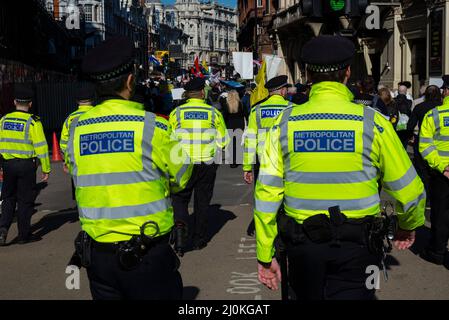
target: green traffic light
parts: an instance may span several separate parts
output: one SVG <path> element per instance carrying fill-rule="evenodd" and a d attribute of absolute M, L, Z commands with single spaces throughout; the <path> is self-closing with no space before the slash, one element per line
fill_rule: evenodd
<path fill-rule="evenodd" d="M 333 11 L 338 11 L 342 10 L 345 6 L 345 0 L 330 0 L 330 5 Z"/>

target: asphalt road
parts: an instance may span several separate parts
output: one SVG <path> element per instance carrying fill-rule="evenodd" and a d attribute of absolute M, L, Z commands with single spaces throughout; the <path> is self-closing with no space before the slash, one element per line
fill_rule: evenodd
<path fill-rule="evenodd" d="M 252 216 L 252 188 L 244 184 L 241 177 L 241 167 L 232 170 L 227 166 L 221 166 L 218 173 L 215 191 L 209 214 L 209 229 L 211 240 L 206 248 L 200 251 L 188 252 L 181 260 L 181 272 L 184 284 L 184 299 L 219 299 L 246 300 L 261 299 L 265 300 L 280 299 L 280 291 L 273 292 L 262 286 L 257 280 L 255 250 L 255 238 L 246 236 L 246 230 Z M 34 232 L 42 237 L 41 241 L 24 245 L 13 244 L 0 248 L 0 299 L 91 299 L 86 273 L 83 268 L 80 275 L 80 289 L 66 289 L 67 276 L 65 267 L 73 252 L 73 240 L 80 229 L 74 202 L 71 198 L 70 180 L 62 171 L 60 162 L 52 165 L 53 171 L 48 186 L 42 190 L 36 201 L 36 211 L 32 220 Z M 413 253 L 420 250 L 428 240 L 428 227 L 420 229 L 417 243 L 413 250 L 402 252 L 394 250 L 388 259 L 389 281 L 385 282 L 382 277 L 377 295 L 378 299 L 449 299 L 449 271 L 440 266 L 436 266 L 424 261 Z M 8 237 L 8 242 L 14 239 L 17 233 L 14 223 Z"/>

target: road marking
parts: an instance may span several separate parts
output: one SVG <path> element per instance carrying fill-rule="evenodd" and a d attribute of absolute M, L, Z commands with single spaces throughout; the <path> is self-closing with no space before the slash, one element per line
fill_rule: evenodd
<path fill-rule="evenodd" d="M 231 272 L 231 279 L 229 282 L 230 287 L 225 291 L 231 294 L 258 294 L 254 296 L 254 300 L 262 300 L 262 296 L 260 293 L 262 286 L 258 279 L 258 272 L 249 273 Z M 258 258 L 254 256 L 256 245 L 255 243 L 246 243 L 256 241 L 252 238 L 241 237 L 239 245 L 237 250 L 238 256 L 234 258 L 237 260 L 254 260 Z"/>

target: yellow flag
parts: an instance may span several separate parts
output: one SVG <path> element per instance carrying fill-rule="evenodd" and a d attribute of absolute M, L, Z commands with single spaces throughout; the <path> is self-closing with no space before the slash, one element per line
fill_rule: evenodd
<path fill-rule="evenodd" d="M 251 106 L 253 106 L 258 102 L 266 98 L 269 94 L 268 90 L 265 87 L 265 82 L 266 64 L 265 60 L 264 60 L 258 73 L 255 78 L 256 86 L 256 87 L 251 94 L 250 99 Z"/>
<path fill-rule="evenodd" d="M 206 61 L 204 58 L 202 61 L 202 65 L 206 72 L 209 72 L 208 66 Z"/>

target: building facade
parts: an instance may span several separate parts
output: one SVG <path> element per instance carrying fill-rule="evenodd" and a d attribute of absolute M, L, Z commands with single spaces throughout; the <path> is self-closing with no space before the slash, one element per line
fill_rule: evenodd
<path fill-rule="evenodd" d="M 305 81 L 305 66 L 300 58 L 302 46 L 313 37 L 323 34 L 341 34 L 354 40 L 357 50 L 352 70 L 353 79 L 361 79 L 368 75 L 373 76 L 376 81 L 394 89 L 400 81 L 411 81 L 414 96 L 418 95 L 420 86 L 438 82 L 443 74 L 449 74 L 449 0 L 382 0 L 376 1 L 379 11 L 379 29 L 368 29 L 366 23 L 368 15 L 364 13 L 351 17 L 343 15 L 338 17 L 309 17 L 303 13 L 302 0 L 281 0 L 270 3 L 275 12 L 271 12 L 271 23 L 266 22 L 267 28 L 259 28 L 264 37 L 254 37 L 255 21 L 260 22 L 261 13 L 268 14 L 268 3 L 259 3 L 249 0 L 238 0 L 239 9 L 240 31 L 239 40 L 241 48 L 260 53 L 276 54 L 284 58 L 286 65 L 286 72 L 292 81 Z M 262 40 L 263 38 L 271 40 L 269 45 Z"/>
<path fill-rule="evenodd" d="M 176 11 L 178 27 L 184 31 L 189 37 L 185 51 L 188 55 L 188 66 L 192 66 L 196 55 L 210 65 L 226 66 L 230 64 L 232 60 L 232 51 L 237 51 L 238 47 L 237 38 L 237 10 L 212 2 L 201 2 L 197 0 L 176 0 L 174 7 Z"/>
<path fill-rule="evenodd" d="M 140 0 L 44 0 L 48 12 L 53 15 L 55 20 L 63 21 L 74 16 L 79 16 L 79 19 L 83 20 L 85 25 L 85 47 L 86 51 L 94 47 L 104 40 L 113 36 L 123 35 L 131 39 L 134 43 L 138 53 L 137 61 L 143 68 L 147 67 L 147 46 L 148 37 L 147 22 L 145 18 L 143 2 Z"/>
<path fill-rule="evenodd" d="M 279 8 L 279 0 L 238 0 L 239 26 L 238 40 L 241 51 L 253 51 L 255 59 L 262 59 L 264 53 L 270 55 L 276 52 L 276 43 L 273 39 L 273 35 L 269 32 L 272 28 L 273 18 Z"/>

